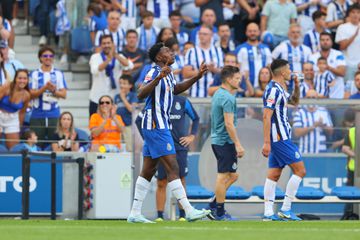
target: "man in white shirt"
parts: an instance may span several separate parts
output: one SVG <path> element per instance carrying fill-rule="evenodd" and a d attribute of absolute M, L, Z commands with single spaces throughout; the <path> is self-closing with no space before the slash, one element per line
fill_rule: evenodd
<path fill-rule="evenodd" d="M 291 71 L 302 72 L 302 67 L 304 63 L 308 61 L 311 54 L 311 49 L 303 44 L 301 44 L 301 28 L 299 24 L 291 24 L 288 33 L 288 38 L 290 39 L 283 42 L 273 50 L 272 55 L 273 59 L 283 59 L 288 61 L 290 66 Z"/>
<path fill-rule="evenodd" d="M 116 52 L 116 48 L 111 35 L 102 35 L 100 38 L 100 43 L 101 51 L 92 55 L 89 62 L 92 76 L 92 86 L 90 92 L 89 117 L 97 111 L 97 107 L 98 103 L 100 97 L 104 95 L 108 95 L 112 97 L 119 91 L 119 78 L 122 74 L 122 70 L 131 70 L 133 67 L 133 63 L 124 57 L 123 55 Z"/>
<path fill-rule="evenodd" d="M 314 70 L 317 71 L 317 66 L 316 66 L 318 58 L 323 57 L 327 59 L 328 66 L 328 70 L 335 75 L 335 85 L 330 88 L 329 98 L 333 98 L 342 99 L 344 98 L 344 78 L 346 70 L 346 64 L 344 56 L 341 52 L 332 48 L 333 45 L 331 33 L 324 32 L 320 34 L 320 45 L 321 51 L 310 56 L 310 62 L 312 62 L 314 66 Z"/>
<path fill-rule="evenodd" d="M 107 34 L 105 35 L 111 34 L 116 48 L 116 52 L 119 53 L 123 50 L 123 48 L 126 43 L 125 39 L 126 35 L 126 31 L 120 26 L 121 22 L 121 17 L 119 12 L 115 10 L 108 12 L 108 19 L 107 17 L 108 24 L 108 28 L 101 30 L 96 33 L 94 45 L 95 45 L 95 52 L 97 53 L 101 51 L 100 40 L 101 36 Z"/>
<path fill-rule="evenodd" d="M 344 55 L 347 66 L 345 78 L 345 82 L 348 80 L 352 80 L 354 75 L 357 70 L 358 72 L 358 66 L 360 62 L 360 56 L 359 52 L 360 46 L 360 36 L 359 32 L 360 26 L 360 4 L 354 4 L 349 7 L 348 16 L 349 22 L 340 25 L 337 30 L 335 42 L 339 44 L 340 48 Z"/>

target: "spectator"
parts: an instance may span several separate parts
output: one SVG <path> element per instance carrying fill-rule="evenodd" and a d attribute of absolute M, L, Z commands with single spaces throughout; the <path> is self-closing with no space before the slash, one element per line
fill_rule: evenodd
<path fill-rule="evenodd" d="M 301 27 L 297 24 L 292 24 L 289 28 L 288 36 L 289 40 L 283 42 L 278 46 L 274 49 L 272 53 L 273 59 L 277 59 L 280 58 L 288 61 L 290 66 L 291 71 L 298 72 L 302 72 L 302 67 L 304 63 L 308 61 L 311 54 L 311 49 L 303 44 L 301 44 Z"/>
<path fill-rule="evenodd" d="M 60 59 L 60 64 L 64 64 L 68 63 L 69 40 L 70 35 L 69 32 L 71 28 L 70 22 L 68 18 L 66 9 L 65 4 L 65 0 L 59 0 L 56 5 L 56 18 L 57 16 L 55 31 L 56 36 L 59 36 L 59 47 L 62 51 L 62 55 Z"/>
<path fill-rule="evenodd" d="M 310 62 L 312 62 L 314 66 L 314 70 L 317 71 L 317 67 L 316 65 L 318 58 L 323 57 L 327 59 L 328 66 L 328 70 L 335 75 L 335 85 L 330 88 L 329 98 L 333 98 L 342 99 L 344 96 L 344 80 L 343 78 L 345 74 L 346 69 L 346 65 L 344 55 L 339 51 L 332 48 L 332 39 L 330 33 L 324 32 L 320 34 L 320 52 L 313 54 L 310 58 Z"/>
<path fill-rule="evenodd" d="M 126 36 L 126 41 L 127 43 L 124 48 L 122 52 L 122 53 L 126 58 L 134 64 L 133 69 L 129 70 L 124 70 L 123 73 L 129 75 L 131 75 L 133 79 L 137 79 L 138 78 L 143 65 L 147 63 L 148 61 L 146 52 L 138 48 L 138 34 L 135 29 L 131 29 L 127 31 Z"/>
<path fill-rule="evenodd" d="M 217 27 L 215 26 L 216 18 L 215 12 L 211 9 L 208 9 L 204 10 L 201 16 L 201 23 L 203 24 L 195 28 L 191 31 L 190 37 L 190 41 L 197 45 L 199 44 L 200 37 L 198 33 L 199 32 L 202 25 L 206 25 L 210 27 L 212 32 L 213 32 L 213 36 L 211 40 L 212 43 L 215 43 L 219 38 L 217 33 L 218 31 Z"/>
<path fill-rule="evenodd" d="M 11 24 L 8 19 L 7 20 L 4 14 L 3 16 L 3 12 L 0 7 L 0 39 L 5 40 L 7 44 L 11 36 L 12 29 Z"/>
<path fill-rule="evenodd" d="M 254 89 L 249 79 L 248 75 L 244 74 L 239 84 L 239 87 L 236 94 L 236 97 L 250 97 L 254 95 Z M 222 83 L 220 74 L 219 73 L 214 76 L 214 80 L 212 84 L 210 86 L 208 90 L 208 92 L 209 96 L 213 96 L 216 91 L 218 90 Z M 240 65 L 237 59 L 235 54 L 231 53 L 229 53 L 225 55 L 224 62 L 224 66 L 233 66 L 238 68 L 239 64 Z"/>
<path fill-rule="evenodd" d="M 115 95 L 114 102 L 117 108 L 115 113 L 120 116 L 123 121 L 125 126 L 123 133 L 123 138 L 126 145 L 126 152 L 132 152 L 133 141 L 132 134 L 132 115 L 133 109 L 138 101 L 136 93 L 132 91 L 133 85 L 133 80 L 131 76 L 127 75 L 122 75 L 119 80 L 120 84 L 120 89 L 119 94 Z"/>
<path fill-rule="evenodd" d="M 189 41 L 189 37 L 188 33 L 181 28 L 181 22 L 182 16 L 179 10 L 174 10 L 176 11 L 172 11 L 170 15 L 171 29 L 176 33 L 176 37 L 179 43 L 180 50 L 182 51 L 185 44 L 185 43 Z"/>
<path fill-rule="evenodd" d="M 242 44 L 236 48 L 237 59 L 240 64 L 240 72 L 247 72 L 249 76 L 250 81 L 253 87 L 258 87 L 258 83 L 257 81 L 260 69 L 272 63 L 272 57 L 270 49 L 266 45 L 259 42 L 259 38 L 260 34 L 259 26 L 255 23 L 250 23 L 246 29 L 247 42 Z"/>
<path fill-rule="evenodd" d="M 120 25 L 121 21 L 120 17 L 120 13 L 114 10 L 113 10 L 108 13 L 107 21 L 108 23 L 108 27 L 104 30 L 98 31 L 96 34 L 95 41 L 95 45 L 96 49 L 95 52 L 97 53 L 101 51 L 100 40 L 101 36 L 106 35 L 111 35 L 115 46 L 116 52 L 119 53 L 121 52 L 125 44 L 125 31 Z"/>
<path fill-rule="evenodd" d="M 317 62 L 318 71 L 315 74 L 314 83 L 316 92 L 318 93 L 318 97 L 321 98 L 328 98 L 329 94 L 329 88 L 334 86 L 335 82 L 334 80 L 335 76 L 328 70 L 326 69 L 328 68 L 327 59 L 323 57 L 320 57 Z"/>
<path fill-rule="evenodd" d="M 136 5 L 138 1 L 136 0 L 120 0 L 122 1 L 116 0 L 111 0 L 115 9 L 121 12 L 121 21 L 125 29 L 127 30 L 136 28 L 137 18 L 136 20 L 137 14 L 137 7 Z"/>
<path fill-rule="evenodd" d="M 312 53 L 316 53 L 316 52 L 320 51 L 320 34 L 325 31 L 327 31 L 326 26 L 325 17 L 326 19 L 326 14 L 319 10 L 317 11 L 316 11 L 312 14 L 312 18 L 314 22 L 315 26 L 314 28 L 306 33 L 304 37 L 304 45 L 308 46 L 312 51 Z"/>
<path fill-rule="evenodd" d="M 314 22 L 312 17 L 313 15 L 316 11 L 320 11 L 320 0 L 295 0 L 294 2 L 296 5 L 298 14 L 298 18 L 297 20 L 299 23 L 301 27 L 303 32 L 307 32 L 308 31 L 314 27 Z"/>
<path fill-rule="evenodd" d="M 138 44 L 138 47 L 143 50 L 146 51 L 152 46 L 156 43 L 156 39 L 159 32 L 159 30 L 157 27 L 153 26 L 154 19 L 154 15 L 151 11 L 146 11 L 141 15 L 143 24 L 139 27 L 137 28 L 137 32 L 140 40 Z"/>
<path fill-rule="evenodd" d="M 273 36 L 273 44 L 272 48 L 274 48 L 280 43 L 287 39 L 287 35 L 291 23 L 295 23 L 297 16 L 296 7 L 294 3 L 290 1 L 284 0 L 276 0 L 272 1 L 267 1 L 263 8 L 261 19 L 261 32 L 269 31 Z"/>
<path fill-rule="evenodd" d="M 326 20 L 327 26 L 331 31 L 332 36 L 332 40 L 335 40 L 335 37 L 338 26 L 346 22 L 346 14 L 348 9 L 352 3 L 350 0 L 334 0 L 329 3 L 327 7 L 327 13 Z M 333 48 L 338 49 L 339 46 L 336 46 Z"/>
<path fill-rule="evenodd" d="M 231 36 L 231 31 L 230 26 L 226 23 L 220 23 L 222 24 L 218 25 L 218 32 L 219 40 L 215 42 L 215 46 L 221 48 L 221 49 L 223 53 L 224 54 L 235 51 L 235 46 L 236 46 Z"/>
<path fill-rule="evenodd" d="M 2 55 L 4 63 L 4 66 L 7 74 L 10 79 L 14 79 L 16 71 L 20 69 L 24 69 L 24 65 L 19 61 L 16 59 L 10 59 L 10 53 L 9 55 L 10 50 L 5 40 L 0 40 L 0 51 Z M 0 79 L 4 79 L 6 78 L 2 78 Z M 1 82 L 0 84 L 1 86 Z"/>
<path fill-rule="evenodd" d="M 223 7 L 224 0 L 195 0 L 195 2 L 196 6 L 200 7 L 200 14 L 201 16 L 206 9 L 210 9 L 213 10 L 216 16 L 216 20 L 215 25 L 219 26 L 219 24 L 224 22 Z"/>
<path fill-rule="evenodd" d="M 91 134 L 93 140 L 92 141 L 91 151 L 95 152 L 99 151 L 112 152 L 119 152 L 121 148 L 121 134 L 125 125 L 121 117 L 116 114 L 116 107 L 113 103 L 113 99 L 109 96 L 105 95 L 99 98 L 98 106 L 98 112 L 91 115 L 89 127 Z"/>
<path fill-rule="evenodd" d="M 349 22 L 340 25 L 337 30 L 335 42 L 339 44 L 340 48 L 344 55 L 347 67 L 346 70 L 345 81 L 353 79 L 354 73 L 358 71 L 358 67 L 360 63 L 360 54 L 357 52 L 360 48 L 360 36 L 359 32 L 360 24 L 360 4 L 354 4 L 349 7 L 348 12 L 348 16 Z"/>
<path fill-rule="evenodd" d="M 184 20 L 189 23 L 193 24 L 198 24 L 200 19 L 200 8 L 196 6 L 195 1 L 193 0 L 176 0 L 177 6 L 179 6 L 180 13 L 182 14 Z"/>
<path fill-rule="evenodd" d="M 79 149 L 79 139 L 74 126 L 74 120 L 73 116 L 70 112 L 64 111 L 60 116 L 58 120 L 57 127 L 55 132 L 51 139 L 52 141 L 51 148 L 52 146 L 52 151 L 57 152 L 71 152 L 69 151 L 77 152 Z"/>
<path fill-rule="evenodd" d="M 31 97 L 33 100 L 33 108 L 30 121 L 30 127 L 33 129 L 40 140 L 39 146 L 44 148 L 46 139 L 47 141 L 54 133 L 58 119 L 60 115 L 60 109 L 58 102 L 60 98 L 65 99 L 67 92 L 66 88 L 67 88 L 63 72 L 53 67 L 53 64 L 55 53 L 53 49 L 49 47 L 42 47 L 38 53 L 38 57 L 41 64 L 40 68 L 34 71 L 30 75 L 30 86 Z"/>
<path fill-rule="evenodd" d="M 162 28 L 157 36 L 156 41 L 156 43 L 163 42 L 163 43 L 170 38 L 174 38 L 175 37 L 176 39 L 176 34 L 171 28 L 165 27 L 163 28 Z"/>
<path fill-rule="evenodd" d="M 299 138 L 299 151 L 302 153 L 315 153 L 324 152 L 327 150 L 326 143 L 327 136 L 330 137 L 333 131 L 333 126 L 329 112 L 325 108 L 321 108 L 313 105 L 309 105 L 305 108 L 301 108 L 295 113 L 294 118 L 294 135 Z M 311 99 L 316 99 L 318 96 L 315 90 L 309 90 L 307 93 L 306 98 Z"/>
<path fill-rule="evenodd" d="M 187 52 L 185 59 L 185 65 L 183 69 L 183 77 L 186 79 L 190 78 L 198 74 L 199 69 L 202 62 L 205 62 L 208 66 L 209 71 L 190 88 L 190 97 L 207 97 L 208 92 L 208 88 L 214 79 L 214 75 L 220 72 L 223 65 L 223 59 L 221 49 L 213 46 L 211 41 L 213 36 L 212 27 L 206 25 L 202 25 L 198 33 L 199 37 L 199 44 L 194 47 Z"/>
<path fill-rule="evenodd" d="M 307 92 L 311 89 L 315 89 L 314 82 L 314 71 L 313 64 L 308 62 L 305 62 L 303 65 L 303 70 L 302 72 L 304 76 L 304 80 L 300 82 L 300 98 L 305 98 L 307 94 Z"/>
<path fill-rule="evenodd" d="M 133 67 L 133 63 L 126 58 L 121 54 L 117 54 L 115 46 L 111 35 L 104 35 L 100 37 L 100 44 L 101 52 L 93 54 L 90 59 L 90 66 L 92 77 L 92 86 L 90 91 L 90 95 L 89 116 L 96 112 L 98 107 L 97 103 L 101 96 L 108 94 L 114 96 L 117 92 L 118 87 L 116 79 L 119 79 L 122 73 L 122 70 L 131 70 Z"/>
<path fill-rule="evenodd" d="M 144 0 L 142 1 L 145 5 L 146 2 L 146 9 L 154 14 L 154 26 L 158 28 L 159 29 L 161 29 L 165 27 L 170 27 L 171 25 L 169 20 L 169 16 L 172 11 L 175 10 L 175 0 Z"/>
<path fill-rule="evenodd" d="M 186 43 L 185 43 L 183 51 L 183 56 L 185 56 L 189 49 L 190 50 L 192 48 L 196 47 L 195 46 L 192 42 L 188 42 Z"/>
<path fill-rule="evenodd" d="M 89 24 L 90 36 L 93 44 L 95 44 L 95 37 L 97 32 L 100 31 L 104 31 L 108 26 L 107 17 L 105 11 L 102 10 L 100 5 L 96 3 L 92 3 L 88 6 L 87 11 L 89 18 Z"/>
<path fill-rule="evenodd" d="M 26 149 L 30 152 L 36 152 L 41 151 L 41 149 L 40 147 L 36 145 L 38 141 L 38 138 L 35 132 L 35 131 L 29 129 L 24 132 L 22 138 L 24 142 L 22 148 L 22 149 Z"/>
<path fill-rule="evenodd" d="M 182 55 L 180 53 L 180 48 L 178 42 L 176 38 L 171 38 L 165 41 L 165 46 L 167 47 L 174 52 L 175 56 L 175 61 L 171 66 L 173 70 L 173 73 L 175 77 L 177 82 L 179 82 L 183 81 L 182 71 L 184 66 L 184 59 Z"/>
<path fill-rule="evenodd" d="M 269 67 L 264 67 L 260 69 L 258 77 L 258 87 L 255 88 L 255 95 L 253 96 L 260 98 L 262 97 L 264 92 L 267 85 L 271 80 L 272 79 L 272 75 L 271 71 Z"/>
<path fill-rule="evenodd" d="M 10 149 L 14 146 L 19 143 L 19 139 L 20 127 L 23 123 L 26 110 L 30 100 L 30 94 L 28 85 L 29 83 L 28 74 L 27 70 L 20 70 L 16 72 L 14 80 L 11 83 L 9 82 L 4 83 L 0 88 L 0 126 L 1 132 L 5 134 L 6 143 L 5 143 L 7 148 Z"/>
<path fill-rule="evenodd" d="M 39 46 L 41 47 L 47 44 L 49 32 L 48 29 L 48 20 L 50 12 L 51 9 L 55 9 L 57 1 L 58 0 L 40 0 L 39 9 L 37 17 L 37 21 L 39 25 L 40 29 L 40 34 L 41 36 L 39 40 Z"/>
<path fill-rule="evenodd" d="M 357 93 L 352 94 L 349 98 L 350 99 L 360 99 L 360 71 L 359 71 L 355 73 L 355 80 L 354 80 L 356 88 L 357 88 Z"/>

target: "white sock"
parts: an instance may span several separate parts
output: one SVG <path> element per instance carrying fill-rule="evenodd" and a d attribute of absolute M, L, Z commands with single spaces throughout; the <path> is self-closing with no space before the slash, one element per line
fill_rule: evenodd
<path fill-rule="evenodd" d="M 297 191 L 302 180 L 302 178 L 296 175 L 292 175 L 288 182 L 286 189 L 286 191 L 284 201 L 281 210 L 284 211 L 289 211 L 291 208 L 291 203 L 292 201 L 295 197 Z"/>
<path fill-rule="evenodd" d="M 150 182 L 148 181 L 144 178 L 140 176 L 139 176 L 136 182 L 135 188 L 135 192 L 134 197 L 132 208 L 130 214 L 130 215 L 135 216 L 137 216 L 141 214 L 141 210 L 143 202 L 150 187 Z"/>
<path fill-rule="evenodd" d="M 264 215 L 266 216 L 270 216 L 274 215 L 273 207 L 275 199 L 275 194 L 276 186 L 277 182 L 274 181 L 267 178 L 265 182 L 264 189 Z"/>
<path fill-rule="evenodd" d="M 183 208 L 187 216 L 193 209 L 193 208 L 187 198 L 185 190 L 179 178 L 168 183 L 168 186 L 169 188 L 172 192 L 175 197 L 181 205 Z"/>

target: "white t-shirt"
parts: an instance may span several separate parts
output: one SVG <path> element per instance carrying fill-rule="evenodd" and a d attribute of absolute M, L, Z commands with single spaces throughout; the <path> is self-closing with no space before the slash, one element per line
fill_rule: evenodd
<path fill-rule="evenodd" d="M 92 86 L 90 92 L 90 100 L 95 103 L 97 103 L 101 96 L 105 95 L 109 95 L 113 98 L 119 91 L 119 82 L 118 80 L 122 73 L 122 70 L 131 70 L 134 65 L 130 60 L 128 66 L 124 67 L 120 64 L 118 60 L 115 60 L 115 65 L 113 70 L 116 87 L 116 89 L 111 89 L 111 81 L 107 75 L 106 77 L 106 73 L 105 68 L 103 71 L 99 71 L 98 66 L 104 62 L 101 56 L 101 53 L 96 53 L 91 56 L 90 63 L 89 61 L 92 77 Z"/>
<path fill-rule="evenodd" d="M 358 33 L 354 40 L 346 49 L 342 51 L 345 57 L 346 63 L 349 66 L 357 66 L 360 62 L 360 56 L 359 52 L 360 48 L 360 33 Z M 338 43 L 343 40 L 351 38 L 354 34 L 355 34 L 356 30 L 359 26 L 354 25 L 351 23 L 344 23 L 346 24 L 342 24 L 338 27 L 336 35 L 335 42 Z"/>
<path fill-rule="evenodd" d="M 333 49 L 331 49 L 328 57 L 327 60 L 328 65 L 333 68 L 337 68 L 339 66 L 346 66 L 346 64 L 344 56 L 340 51 Z M 331 86 L 330 89 L 329 98 L 333 98 L 340 99 L 344 98 L 344 78 L 341 76 L 337 76 L 336 74 L 335 80 L 335 84 L 332 88 Z M 318 71 L 317 65 L 317 61 L 320 56 L 321 56 L 320 52 L 318 52 L 312 55 L 311 55 L 309 60 L 312 64 L 313 62 L 314 70 L 314 71 Z"/>

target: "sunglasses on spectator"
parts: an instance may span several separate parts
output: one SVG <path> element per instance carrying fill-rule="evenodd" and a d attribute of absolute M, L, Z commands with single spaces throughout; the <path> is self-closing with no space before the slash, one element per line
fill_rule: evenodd
<path fill-rule="evenodd" d="M 44 54 L 40 57 L 45 58 L 54 58 L 54 55 L 52 54 Z"/>
<path fill-rule="evenodd" d="M 111 104 L 111 102 L 109 101 L 102 101 L 101 100 L 100 105 L 108 104 L 107 105 Z"/>

